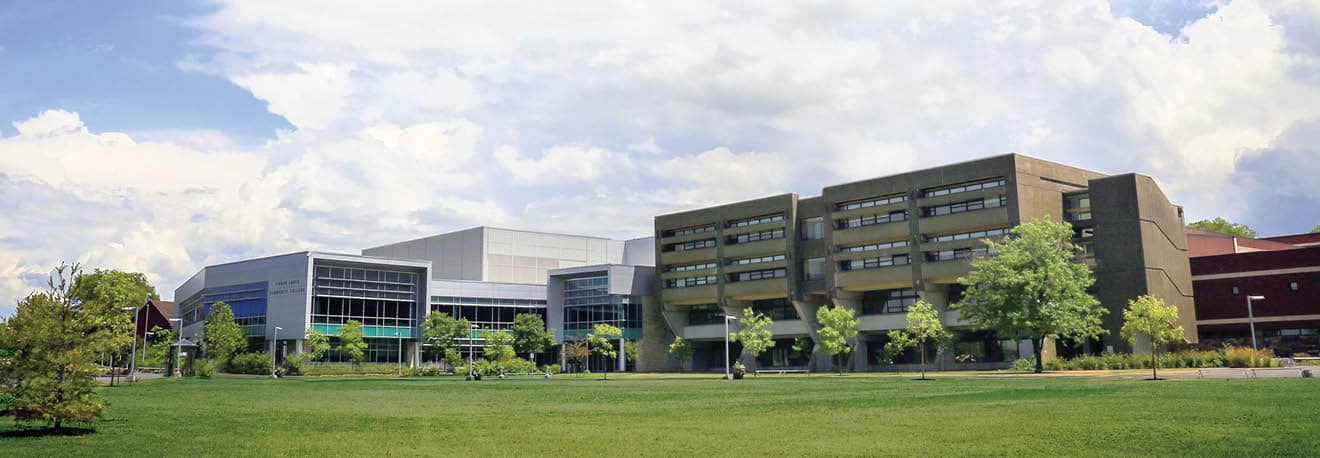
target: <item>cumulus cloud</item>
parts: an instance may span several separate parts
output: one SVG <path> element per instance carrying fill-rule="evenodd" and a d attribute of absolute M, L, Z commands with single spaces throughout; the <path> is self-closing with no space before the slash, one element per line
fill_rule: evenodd
<path fill-rule="evenodd" d="M 188 21 L 200 35 L 179 68 L 213 74 L 246 89 L 294 127 L 244 151 L 214 133 L 161 132 L 141 133 L 90 132 L 72 112 L 53 111 L 15 122 L 19 135 L 0 139 L 0 187 L 10 219 L 0 227 L 0 298 L 16 296 L 59 259 L 92 259 L 118 267 L 151 270 L 166 291 L 206 262 L 304 248 L 348 250 L 480 223 L 627 237 L 646 234 L 653 214 L 785 192 L 816 194 L 823 185 L 1015 151 L 1105 172 L 1153 174 L 1192 219 L 1219 216 L 1242 219 L 1269 234 L 1304 230 L 1313 226 L 1266 216 L 1293 213 L 1310 189 L 1320 140 L 1311 135 L 1320 116 L 1320 9 L 1308 1 L 1155 2 L 1023 1 L 1008 9 L 989 2 L 880 2 L 776 3 L 651 2 L 570 8 L 548 3 L 406 4 L 384 8 L 359 2 L 217 2 L 214 11 Z"/>

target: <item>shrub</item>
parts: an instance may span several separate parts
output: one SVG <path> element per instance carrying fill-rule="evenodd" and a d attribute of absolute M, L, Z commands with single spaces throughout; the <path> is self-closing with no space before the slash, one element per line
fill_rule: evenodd
<path fill-rule="evenodd" d="M 1225 361 L 1228 366 L 1236 368 L 1259 367 L 1277 367 L 1278 363 L 1273 357 L 1273 351 L 1269 349 L 1265 349 L 1257 351 L 1250 348 L 1230 346 L 1224 349 L 1224 353 Z"/>
<path fill-rule="evenodd" d="M 285 362 L 285 367 L 287 375 L 302 375 L 306 361 L 306 355 L 298 353 L 287 355 Z"/>
<path fill-rule="evenodd" d="M 312 376 L 331 375 L 383 375 L 394 374 L 399 370 L 397 364 L 363 364 L 355 366 L 348 363 L 322 363 L 320 364 L 305 364 L 302 371 L 304 375 Z"/>
<path fill-rule="evenodd" d="M 1054 358 L 1043 363 L 1044 369 L 1050 371 L 1058 371 L 1067 370 L 1066 366 L 1064 362 L 1061 358 Z M 1033 368 L 1034 371 L 1034 365 Z"/>
<path fill-rule="evenodd" d="M 209 360 L 198 360 L 194 369 L 196 375 L 205 378 L 209 378 L 214 375 L 216 367 L 216 362 Z"/>
<path fill-rule="evenodd" d="M 1018 359 L 1013 362 L 1010 370 L 1016 371 L 1029 372 L 1034 371 L 1035 367 L 1035 362 L 1031 359 Z"/>
<path fill-rule="evenodd" d="M 529 373 L 538 371 L 535 364 L 528 360 L 520 358 L 516 358 L 502 363 L 505 373 Z"/>
<path fill-rule="evenodd" d="M 543 372 L 548 372 L 552 374 L 561 374 L 561 368 L 559 364 L 551 364 L 543 367 Z"/>
<path fill-rule="evenodd" d="M 245 353 L 233 357 L 230 362 L 226 367 L 226 371 L 232 373 L 262 375 L 270 374 L 272 370 L 270 355 L 266 353 Z"/>
<path fill-rule="evenodd" d="M 484 359 L 479 359 L 475 361 L 474 366 L 476 372 L 484 376 L 497 375 L 500 373 L 500 368 L 498 364 Z"/>

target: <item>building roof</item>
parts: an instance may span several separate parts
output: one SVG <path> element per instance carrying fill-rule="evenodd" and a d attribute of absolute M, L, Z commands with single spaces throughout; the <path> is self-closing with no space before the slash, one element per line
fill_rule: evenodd
<path fill-rule="evenodd" d="M 1185 231 L 1188 238 L 1189 257 L 1214 256 L 1218 255 L 1264 251 L 1292 250 L 1300 246 L 1273 240 L 1241 237 L 1187 227 Z"/>
<path fill-rule="evenodd" d="M 167 301 L 155 299 L 148 299 L 147 304 L 156 308 L 163 317 L 171 318 L 175 316 L 175 301 Z"/>
<path fill-rule="evenodd" d="M 1320 246 L 1281 250 L 1235 253 L 1196 257 L 1190 258 L 1190 269 L 1193 276 L 1209 275 L 1230 273 L 1292 269 L 1320 266 Z"/>
<path fill-rule="evenodd" d="M 1296 246 L 1320 246 L 1320 233 L 1306 233 L 1304 234 L 1298 234 L 1267 237 L 1260 238 L 1263 240 L 1288 244 Z"/>

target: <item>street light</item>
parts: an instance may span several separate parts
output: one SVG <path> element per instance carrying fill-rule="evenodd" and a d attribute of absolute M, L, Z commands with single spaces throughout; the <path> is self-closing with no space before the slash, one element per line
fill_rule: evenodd
<path fill-rule="evenodd" d="M 725 331 L 725 358 L 726 364 L 725 379 L 732 379 L 730 372 L 730 361 L 729 363 L 730 355 L 729 332 L 729 321 L 738 319 L 739 318 L 729 315 L 725 315 L 724 319 Z"/>
<path fill-rule="evenodd" d="M 155 333 L 148 331 L 144 331 L 143 341 L 144 341 L 144 359 L 149 356 L 148 343 L 149 345 L 148 338 L 149 336 L 153 336 Z M 136 381 L 135 369 L 133 375 L 133 380 Z M 168 357 L 168 353 L 166 356 Z M 135 368 L 135 362 L 134 365 Z"/>
<path fill-rule="evenodd" d="M 178 330 L 178 334 L 179 340 L 182 340 L 182 318 L 171 318 L 167 320 L 171 322 L 179 321 Z M 173 355 L 176 360 L 174 367 L 175 373 L 181 376 L 181 372 L 179 366 L 181 361 L 178 355 Z M 167 350 L 167 357 L 166 362 L 168 362 L 168 358 L 171 356 Z"/>
<path fill-rule="evenodd" d="M 284 328 L 276 326 L 273 333 L 273 339 L 271 343 L 272 365 L 272 372 L 271 374 L 272 378 L 276 378 L 276 356 L 277 348 L 276 344 L 278 341 L 278 332 Z"/>
<path fill-rule="evenodd" d="M 134 363 L 136 343 L 136 326 L 137 322 L 135 313 L 132 319 L 133 328 L 130 334 L 132 342 L 132 350 L 130 356 L 130 361 L 128 366 L 129 370 L 128 373 L 131 380 L 133 372 L 132 368 Z M 135 307 L 121 307 L 120 311 L 134 311 Z M 113 385 L 114 373 L 112 363 L 112 368 L 111 379 Z"/>
<path fill-rule="evenodd" d="M 468 370 L 469 368 L 468 380 L 471 381 L 475 380 L 473 366 L 474 362 L 473 349 L 474 337 L 470 332 L 469 337 L 469 363 Z M 476 324 L 472 324 L 471 327 L 474 331 L 480 327 Z"/>
<path fill-rule="evenodd" d="M 1249 323 L 1251 335 L 1253 350 L 1258 351 L 1256 338 L 1254 324 L 1254 316 L 1252 302 L 1254 300 L 1265 300 L 1264 296 L 1254 295 L 1247 296 L 1247 301 L 1249 317 Z"/>

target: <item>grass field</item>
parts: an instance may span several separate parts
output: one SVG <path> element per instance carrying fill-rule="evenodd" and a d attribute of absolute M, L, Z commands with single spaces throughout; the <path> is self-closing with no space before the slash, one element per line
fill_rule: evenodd
<path fill-rule="evenodd" d="M 901 376 L 762 377 L 735 382 L 712 379 L 658 379 L 653 377 L 527 379 L 469 383 L 451 378 L 372 378 L 336 377 L 277 380 L 233 377 L 155 381 L 101 390 L 112 406 L 93 434 L 65 437 L 0 437 L 0 456 L 215 455 L 425 455 L 429 456 L 546 455 L 919 455 L 1153 455 L 1248 456 L 1320 454 L 1320 382 L 1304 379 L 1202 380 L 1147 381 L 1111 378 L 1013 378 L 943 377 L 922 383 Z M 13 430 L 11 419 L 1 418 L 0 430 Z"/>

